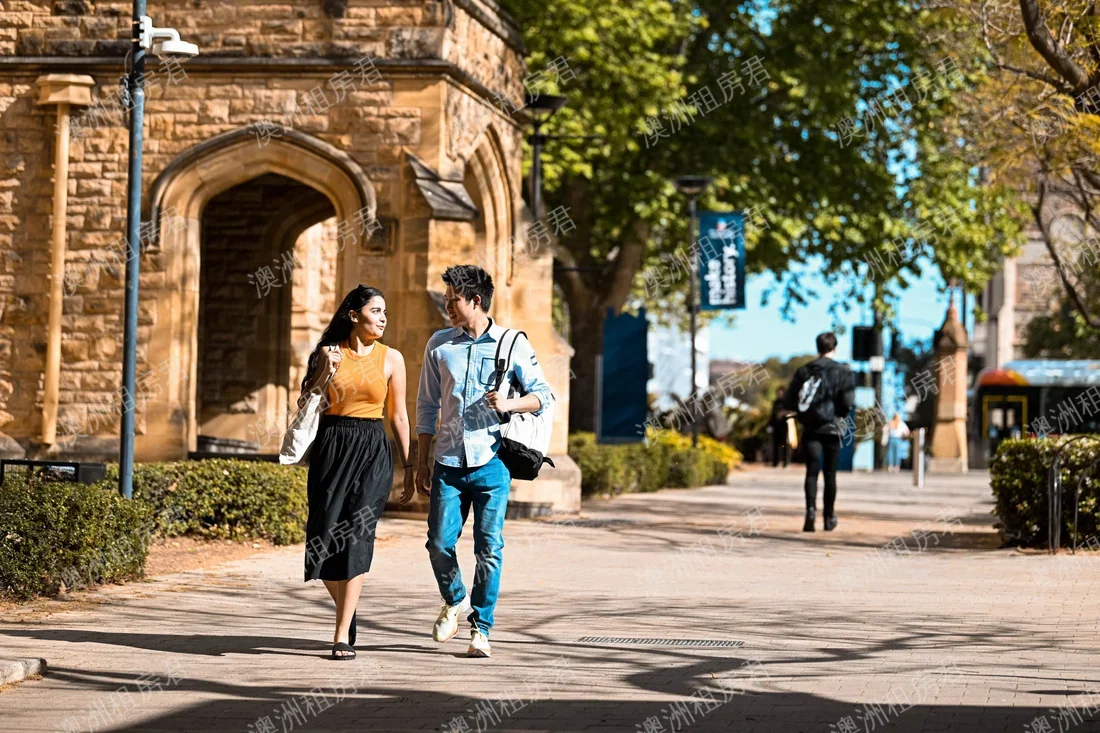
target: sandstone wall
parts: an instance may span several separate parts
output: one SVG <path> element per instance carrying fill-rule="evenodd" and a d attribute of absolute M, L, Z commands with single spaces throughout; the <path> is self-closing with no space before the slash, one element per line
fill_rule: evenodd
<path fill-rule="evenodd" d="M 217 135 L 267 121 L 282 122 L 347 154 L 365 173 L 377 198 L 377 213 L 395 233 L 384 251 L 358 251 L 354 278 L 385 290 L 391 317 L 386 342 L 404 352 L 409 371 L 409 407 L 413 407 L 424 342 L 431 332 L 446 325 L 438 306 L 424 291 L 443 291 L 438 275 L 445 266 L 470 257 L 488 266 L 499 286 L 495 315 L 527 330 L 544 364 L 564 352 L 550 328 L 550 259 L 547 252 L 528 258 L 522 231 L 522 126 L 495 108 L 492 91 L 517 99 L 522 92 L 523 62 L 508 40 L 514 31 L 489 2 L 349 2 L 342 18 L 327 17 L 320 0 L 262 4 L 199 1 L 150 4 L 149 15 L 201 46 L 204 55 L 182 67 L 150 65 L 160 82 L 150 86 L 146 105 L 144 187 L 146 206 L 155 181 L 174 159 Z M 35 106 L 35 78 L 46 73 L 89 73 L 95 78 L 95 108 L 74 111 L 67 218 L 68 242 L 62 349 L 60 434 L 84 434 L 68 451 L 111 456 L 117 449 L 123 286 L 127 132 L 112 100 L 121 70 L 103 65 L 0 70 L 0 393 L 0 450 L 9 455 L 30 447 L 40 431 L 50 255 L 55 109 Z M 130 4 L 76 0 L 72 2 L 9 2 L 0 14 L 0 55 L 107 56 L 126 52 Z M 462 181 L 473 157 L 482 156 L 478 173 L 493 223 L 437 220 L 415 181 L 405 154 L 412 153 L 452 180 Z M 147 391 L 168 391 L 167 374 L 148 357 L 151 334 L 168 328 L 161 301 L 180 287 L 170 276 L 174 266 L 151 235 L 141 262 L 142 296 L 139 317 L 139 375 L 148 375 Z M 290 375 L 296 375 L 302 339 L 316 339 L 344 291 L 330 282 L 319 301 L 314 295 L 318 276 L 332 276 L 333 260 L 323 258 L 296 275 L 295 293 L 308 286 L 311 300 L 294 294 Z M 341 66 L 257 67 L 253 56 L 345 59 Z M 457 73 L 392 66 L 424 57 L 453 62 Z M 376 72 L 353 63 L 371 54 L 381 57 Z M 138 435 L 148 433 L 147 414 L 138 402 Z M 210 64 L 213 56 L 241 58 L 241 66 Z M 170 414 L 171 429 L 179 430 L 189 417 L 176 411 Z M 246 290 L 255 286 L 237 277 L 232 288 Z M 553 386 L 564 398 L 567 377 Z M 218 362 L 204 344 L 208 364 Z M 183 218 L 181 226 L 200 226 Z"/>

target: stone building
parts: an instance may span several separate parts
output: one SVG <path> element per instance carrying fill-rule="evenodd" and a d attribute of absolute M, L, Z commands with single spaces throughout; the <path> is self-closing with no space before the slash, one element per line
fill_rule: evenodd
<path fill-rule="evenodd" d="M 1025 229 L 1025 240 L 1017 256 L 1003 260 L 1001 269 L 987 283 L 978 303 L 987 315 L 985 323 L 975 324 L 971 349 L 981 360 L 985 368 L 1000 369 L 1008 362 L 1023 358 L 1028 323 L 1037 315 L 1050 313 L 1066 295 L 1054 264 L 1038 226 L 1033 221 Z M 1052 242 L 1066 264 L 1072 281 L 1076 279 L 1075 268 L 1095 262 L 1096 253 L 1085 251 L 1096 244 L 1095 236 L 1087 231 L 1080 212 L 1070 192 L 1052 184 L 1052 190 L 1044 205 L 1043 218 L 1048 224 Z"/>
<path fill-rule="evenodd" d="M 360 282 L 384 290 L 390 317 L 385 342 L 403 352 L 410 374 L 410 414 L 425 343 L 431 332 L 446 326 L 440 274 L 449 265 L 470 260 L 488 268 L 498 287 L 491 314 L 528 332 L 559 400 L 553 453 L 566 453 L 570 348 L 551 327 L 551 254 L 523 236 L 529 215 L 521 197 L 522 170 L 524 48 L 515 23 L 491 0 L 179 0 L 148 3 L 155 26 L 175 28 L 202 53 L 182 63 L 149 58 L 145 122 L 136 455 L 140 461 L 181 459 L 198 450 L 276 451 L 309 352 L 343 294 Z M 129 48 L 131 3 L 99 0 L 9 0 L 0 20 L 0 455 L 118 458 L 128 135 L 117 91 Z M 557 455 L 566 468 L 527 493 L 560 509 L 580 501 L 575 465 Z"/>

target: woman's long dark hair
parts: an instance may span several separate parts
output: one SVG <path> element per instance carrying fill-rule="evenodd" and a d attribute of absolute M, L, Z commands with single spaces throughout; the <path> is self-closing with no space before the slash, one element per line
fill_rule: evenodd
<path fill-rule="evenodd" d="M 345 296 L 311 354 L 307 366 L 307 370 L 300 386 L 303 393 L 312 378 L 320 362 L 322 350 L 328 346 L 337 345 L 350 338 L 353 325 L 349 316 L 349 311 L 358 311 L 368 304 L 374 297 L 385 297 L 379 289 L 363 285 L 359 285 Z"/>

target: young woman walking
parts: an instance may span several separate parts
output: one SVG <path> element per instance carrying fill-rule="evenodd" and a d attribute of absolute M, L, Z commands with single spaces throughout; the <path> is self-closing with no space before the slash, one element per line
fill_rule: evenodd
<path fill-rule="evenodd" d="M 887 460 L 888 472 L 900 472 L 901 454 L 904 441 L 911 435 L 910 430 L 899 414 L 895 413 L 892 419 L 884 428 L 883 442 L 887 445 Z"/>
<path fill-rule="evenodd" d="M 414 472 L 409 469 L 410 429 L 405 401 L 406 387 L 405 364 L 401 353 L 380 343 L 387 322 L 384 296 L 378 289 L 361 285 L 347 294 L 311 355 L 303 382 L 301 406 L 310 392 L 324 390 L 323 411 L 310 455 L 307 489 L 308 511 L 304 580 L 322 579 L 337 607 L 332 653 L 333 660 L 355 659 L 355 612 L 365 574 L 371 567 L 377 523 L 392 487 L 394 465 L 382 420 L 384 411 L 388 415 L 405 471 L 401 503 L 408 503 L 414 492 Z"/>

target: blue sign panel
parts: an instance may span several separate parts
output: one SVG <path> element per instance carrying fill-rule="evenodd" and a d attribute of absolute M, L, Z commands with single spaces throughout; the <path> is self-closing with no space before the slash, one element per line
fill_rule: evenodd
<path fill-rule="evenodd" d="M 705 211 L 699 213 L 699 228 L 698 253 L 700 292 L 700 308 L 704 310 L 745 309 L 744 218 L 742 212 L 713 212 Z"/>
<path fill-rule="evenodd" d="M 645 424 L 647 417 L 647 395 L 646 388 L 649 377 L 647 342 L 648 324 L 644 308 L 637 315 L 623 314 L 616 316 L 609 308 L 604 323 L 602 372 L 597 439 L 601 443 L 641 442 L 644 436 L 638 426 Z"/>

